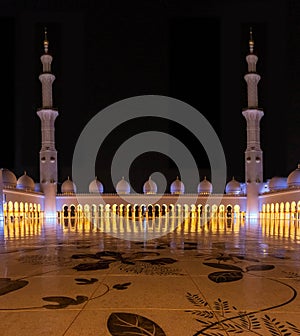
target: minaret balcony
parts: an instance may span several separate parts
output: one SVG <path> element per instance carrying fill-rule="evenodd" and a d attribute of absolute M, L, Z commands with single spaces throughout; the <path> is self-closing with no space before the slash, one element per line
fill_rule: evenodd
<path fill-rule="evenodd" d="M 249 107 L 243 108 L 242 111 L 253 110 L 257 110 L 263 112 L 263 109 L 259 107 L 251 106 Z"/>
<path fill-rule="evenodd" d="M 42 110 L 53 111 L 58 112 L 58 108 L 53 107 L 49 106 L 50 107 L 46 106 L 45 107 L 41 107 L 36 110 L 39 111 L 44 111 Z"/>

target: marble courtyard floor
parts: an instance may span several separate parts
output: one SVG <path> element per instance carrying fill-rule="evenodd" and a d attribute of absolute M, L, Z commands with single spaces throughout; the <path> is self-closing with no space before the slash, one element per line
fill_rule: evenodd
<path fill-rule="evenodd" d="M 37 220 L 0 223 L 1 242 L 0 247 L 0 336 L 36 336 L 40 335 L 55 336 L 165 335 L 172 336 L 219 335 L 250 335 L 277 336 L 300 335 L 300 221 L 269 219 L 250 222 L 230 219 L 209 220 L 188 219 L 169 231 L 167 218 L 164 223 L 152 221 L 140 223 L 122 223 L 122 228 L 111 225 L 108 230 L 103 224 L 87 222 L 44 223 Z M 154 230 L 160 233 L 151 236 Z"/>

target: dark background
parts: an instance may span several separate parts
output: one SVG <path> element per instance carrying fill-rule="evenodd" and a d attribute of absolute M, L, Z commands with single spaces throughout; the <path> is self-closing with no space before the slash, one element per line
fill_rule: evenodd
<path fill-rule="evenodd" d="M 36 113 L 41 104 L 41 84 L 38 78 L 42 68 L 40 57 L 43 52 L 44 25 L 48 27 L 49 51 L 53 57 L 52 70 L 56 77 L 53 87 L 54 103 L 59 113 L 55 126 L 56 145 L 59 162 L 59 182 L 63 182 L 71 173 L 72 157 L 74 148 L 81 131 L 91 118 L 102 109 L 119 100 L 138 95 L 153 94 L 170 96 L 184 101 L 199 110 L 211 123 L 223 144 L 227 162 L 228 180 L 233 177 L 244 182 L 244 152 L 246 148 L 246 123 L 241 110 L 247 106 L 245 74 L 247 70 L 246 56 L 248 52 L 249 29 L 252 25 L 256 53 L 258 57 L 257 71 L 262 77 L 259 83 L 259 104 L 265 114 L 261 121 L 261 146 L 264 153 L 264 180 L 276 176 L 287 176 L 297 165 L 300 160 L 300 138 L 298 129 L 300 125 L 300 2 L 295 0 L 243 0 L 219 1 L 173 0 L 105 1 L 87 0 L 43 1 L 39 0 L 5 1 L 0 3 L 1 79 L 1 147 L 0 166 L 13 170 L 18 178 L 25 170 L 35 181 L 39 181 L 40 120 Z M 173 134 L 184 143 L 194 155 L 199 167 L 201 179 L 206 175 L 210 178 L 209 163 L 201 145 L 183 129 L 171 123 L 148 120 L 128 123 L 113 131 L 99 151 L 95 174 L 103 183 L 107 192 L 113 191 L 109 167 L 114 153 L 124 140 L 144 130 L 161 130 Z M 170 184 L 178 174 L 176 164 L 162 154 L 149 153 L 140 156 L 132 164 L 130 173 L 132 184 L 139 192 L 144 182 L 153 171 L 162 171 Z"/>

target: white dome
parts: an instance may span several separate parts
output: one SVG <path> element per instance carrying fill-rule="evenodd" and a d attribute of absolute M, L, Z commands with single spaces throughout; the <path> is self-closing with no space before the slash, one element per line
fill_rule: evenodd
<path fill-rule="evenodd" d="M 282 189 L 286 189 L 287 187 L 287 178 L 285 177 L 279 177 L 275 176 L 274 178 L 273 176 L 269 182 L 268 186 L 270 191 L 273 191 Z"/>
<path fill-rule="evenodd" d="M 29 190 L 34 191 L 35 187 L 35 183 L 33 179 L 30 176 L 29 177 L 25 171 L 24 174 L 20 177 L 18 178 L 17 183 L 17 187 L 18 189 Z"/>
<path fill-rule="evenodd" d="M 34 191 L 39 192 L 41 192 L 41 187 L 40 183 L 35 183 Z"/>
<path fill-rule="evenodd" d="M 170 187 L 170 190 L 171 194 L 183 194 L 185 191 L 185 187 L 182 181 L 180 179 L 179 181 L 178 175 L 176 179 L 176 180 L 173 181 Z"/>
<path fill-rule="evenodd" d="M 198 184 L 197 192 L 198 190 L 198 194 L 211 194 L 213 189 L 213 187 L 210 181 L 207 180 L 206 177 Z"/>
<path fill-rule="evenodd" d="M 17 179 L 14 173 L 9 170 L 5 168 L 2 168 L 2 174 L 3 186 L 6 187 L 11 187 L 15 188 L 17 184 Z"/>
<path fill-rule="evenodd" d="M 89 192 L 92 193 L 103 193 L 104 189 L 103 185 L 97 178 L 97 176 L 89 185 Z"/>
<path fill-rule="evenodd" d="M 232 194 L 236 195 L 241 193 L 241 186 L 240 182 L 236 181 L 233 176 L 232 180 L 227 183 L 226 186 L 225 190 L 226 194 Z"/>
<path fill-rule="evenodd" d="M 72 180 L 69 179 L 69 176 L 68 179 L 63 182 L 61 186 L 61 192 L 64 194 L 71 194 L 76 193 L 76 187 Z"/>
<path fill-rule="evenodd" d="M 298 169 L 296 169 L 290 173 L 287 179 L 287 184 L 289 188 L 300 187 L 300 165 L 299 163 L 297 168 Z"/>
<path fill-rule="evenodd" d="M 151 179 L 151 175 L 148 180 L 148 181 L 145 182 L 143 186 L 143 190 L 144 194 L 156 194 L 157 192 L 157 184 Z"/>
<path fill-rule="evenodd" d="M 116 192 L 119 194 L 129 194 L 130 192 L 130 185 L 124 178 L 123 176 L 122 179 L 117 183 L 116 188 Z"/>

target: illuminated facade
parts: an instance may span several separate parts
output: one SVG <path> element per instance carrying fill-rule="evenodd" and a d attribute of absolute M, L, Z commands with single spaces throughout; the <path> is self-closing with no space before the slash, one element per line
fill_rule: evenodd
<path fill-rule="evenodd" d="M 298 218 L 300 214 L 300 165 L 287 177 L 276 177 L 264 182 L 263 177 L 263 155 L 260 145 L 260 120 L 264 113 L 258 106 L 258 97 L 257 88 L 260 77 L 256 72 L 256 65 L 258 58 L 254 53 L 254 44 L 251 32 L 249 44 L 250 51 L 246 58 L 248 65 L 248 73 L 244 76 L 247 83 L 248 105 L 242 112 L 247 122 L 247 141 L 245 155 L 245 181 L 241 183 L 233 179 L 227 183 L 223 194 L 214 194 L 212 184 L 205 178 L 195 187 L 195 194 L 185 194 L 184 182 L 177 178 L 171 185 L 169 193 L 158 195 L 156 183 L 150 177 L 143 187 L 144 194 L 131 194 L 130 184 L 123 178 L 116 184 L 116 194 L 106 194 L 102 184 L 97 178 L 90 182 L 88 194 L 76 194 L 76 186 L 70 178 L 62 183 L 61 190 L 57 190 L 58 175 L 57 166 L 57 152 L 55 148 L 55 129 L 54 125 L 58 112 L 53 108 L 52 93 L 52 87 L 55 77 L 51 72 L 52 57 L 48 52 L 48 39 L 45 31 L 44 53 L 41 57 L 43 71 L 39 78 L 42 85 L 42 107 L 36 112 L 41 120 L 41 148 L 39 156 L 40 166 L 40 183 L 35 183 L 32 178 L 25 173 L 17 179 L 14 173 L 4 168 L 0 170 L 0 218 L 7 220 L 18 218 L 28 218 L 35 219 L 43 217 L 66 219 L 76 218 L 80 221 L 87 219 L 91 222 L 95 219 L 101 219 L 98 225 L 105 225 L 105 218 L 117 216 L 125 221 L 133 217 L 137 221 L 145 219 L 151 220 L 160 218 L 160 224 L 163 228 L 163 216 L 198 218 L 221 218 L 232 217 L 240 219 L 246 217 L 270 216 L 276 218 Z"/>

